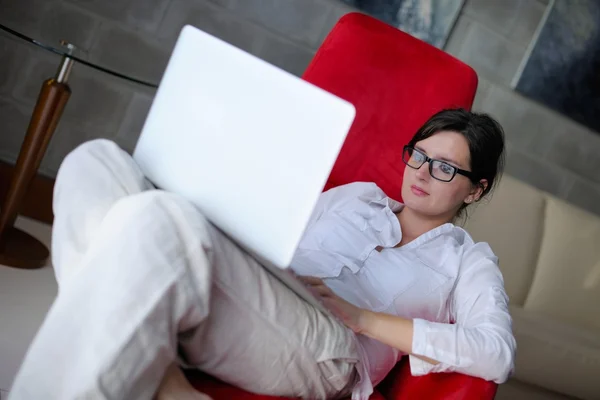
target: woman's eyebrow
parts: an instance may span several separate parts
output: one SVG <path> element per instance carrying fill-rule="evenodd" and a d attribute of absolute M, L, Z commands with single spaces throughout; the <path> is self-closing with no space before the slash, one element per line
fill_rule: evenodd
<path fill-rule="evenodd" d="M 443 157 L 437 157 L 436 159 L 447 162 L 453 164 L 462 168 L 462 164 L 457 162 L 456 161 L 442 156 Z M 424 153 L 424 154 L 428 155 L 426 151 L 421 147 L 419 146 L 415 146 L 415 150 L 416 149 Z"/>

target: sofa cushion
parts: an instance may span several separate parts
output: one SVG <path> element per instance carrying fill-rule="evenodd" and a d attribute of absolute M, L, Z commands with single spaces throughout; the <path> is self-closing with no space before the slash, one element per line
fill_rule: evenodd
<path fill-rule="evenodd" d="M 509 379 L 507 382 L 499 386 L 495 400 L 579 400 L 576 398 L 545 389 L 538 386 L 525 383 L 516 379 Z"/>
<path fill-rule="evenodd" d="M 499 265 L 505 281 L 505 288 L 512 304 L 519 305 L 523 304 L 527 295 L 533 276 L 542 237 L 545 197 L 540 191 L 509 176 L 505 175 L 490 200 L 484 200 L 468 210 L 470 215 L 465 226 L 466 230 L 471 234 L 474 240 L 488 242 L 495 253 L 499 258 Z"/>
<path fill-rule="evenodd" d="M 535 312 L 525 310 L 519 307 L 511 307 L 511 314 L 513 318 L 513 330 L 518 346 L 516 354 L 514 377 L 519 380 L 582 399 L 597 399 L 600 392 L 600 336 L 597 331 L 586 330 L 560 321 Z"/>
<path fill-rule="evenodd" d="M 546 314 L 555 318 L 597 331 L 600 335 L 600 217 L 584 211 L 555 198 L 549 197 L 547 201 L 545 224 L 538 264 L 530 291 L 525 303 L 525 309 Z"/>

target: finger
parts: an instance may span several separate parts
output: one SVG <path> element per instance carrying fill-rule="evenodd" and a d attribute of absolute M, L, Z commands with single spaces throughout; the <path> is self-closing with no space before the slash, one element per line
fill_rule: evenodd
<path fill-rule="evenodd" d="M 333 315 L 345 324 L 349 319 L 348 315 L 340 304 L 337 298 L 325 297 L 322 300 L 323 305 L 333 313 Z"/>
<path fill-rule="evenodd" d="M 334 294 L 333 293 L 330 288 L 323 284 L 319 284 L 321 285 L 312 285 L 312 287 L 320 296 L 325 297 L 330 297 Z"/>
<path fill-rule="evenodd" d="M 159 387 L 155 396 L 155 400 L 212 400 L 209 396 L 196 390 L 189 382 L 179 367 L 174 362 L 167 370 Z"/>
<path fill-rule="evenodd" d="M 298 279 L 306 284 L 311 285 L 319 285 L 323 284 L 323 280 L 320 278 L 315 277 L 311 276 L 298 276 Z"/>

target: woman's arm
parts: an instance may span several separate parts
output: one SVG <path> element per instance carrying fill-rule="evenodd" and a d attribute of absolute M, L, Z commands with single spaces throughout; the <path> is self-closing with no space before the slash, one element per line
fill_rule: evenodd
<path fill-rule="evenodd" d="M 497 261 L 488 245 L 483 243 L 475 245 L 464 254 L 460 272 L 451 300 L 451 314 L 456 323 L 442 323 L 432 322 L 417 318 L 412 320 L 363 310 L 345 301 L 334 294 L 322 281 L 309 278 L 305 280 L 321 298 L 324 304 L 348 326 L 356 332 L 371 337 L 410 355 L 411 372 L 415 375 L 422 375 L 432 372 L 458 372 L 501 383 L 507 379 L 513 367 L 516 344 L 512 333 L 511 320 L 508 310 L 508 301 L 503 285 L 503 280 L 497 265 Z"/>
<path fill-rule="evenodd" d="M 314 294 L 320 297 L 325 306 L 330 310 L 350 328 L 356 333 L 365 335 L 370 337 L 397 349 L 407 354 L 412 354 L 413 330 L 413 320 L 382 313 L 378 313 L 357 307 L 345 301 L 338 296 L 329 288 L 325 284 L 322 279 L 314 277 L 298 276 L 298 278 L 304 282 Z M 415 357 L 436 366 L 439 362 L 424 356 L 413 354 Z"/>
<path fill-rule="evenodd" d="M 439 362 L 430 358 L 412 353 L 414 328 L 413 327 L 413 320 L 382 313 L 378 313 L 365 310 L 361 310 L 360 323 L 360 332 L 357 332 L 386 344 L 399 350 L 406 354 L 410 354 L 430 364 L 435 365 L 439 364 Z"/>
<path fill-rule="evenodd" d="M 476 243 L 464 252 L 462 259 L 460 270 L 450 304 L 450 311 L 454 324 L 439 323 L 418 319 L 413 320 L 413 335 L 412 354 L 424 356 L 441 362 L 434 366 L 412 357 L 410 361 L 412 374 L 421 375 L 431 372 L 449 372 L 454 371 L 500 383 L 506 381 L 513 369 L 516 344 L 512 331 L 512 322 L 508 308 L 508 299 L 504 287 L 502 275 L 497 265 L 497 259 L 486 243 Z"/>

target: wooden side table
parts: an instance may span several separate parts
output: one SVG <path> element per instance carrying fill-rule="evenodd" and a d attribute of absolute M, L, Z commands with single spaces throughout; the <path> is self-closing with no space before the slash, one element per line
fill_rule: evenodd
<path fill-rule="evenodd" d="M 9 188 L 1 204 L 0 213 L 0 264 L 17 268 L 28 269 L 40 268 L 46 265 L 50 250 L 42 243 L 32 236 L 14 227 L 22 202 L 46 152 L 50 140 L 58 124 L 71 93 L 71 89 L 68 83 L 68 79 L 74 63 L 78 62 L 105 73 L 152 88 L 157 88 L 157 84 L 146 82 L 94 64 L 73 55 L 75 47 L 65 41 L 61 42 L 62 48 L 51 47 L 0 24 L 0 29 L 15 38 L 35 45 L 62 57 L 59 67 L 55 76 L 43 82 L 16 164 Z"/>

